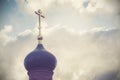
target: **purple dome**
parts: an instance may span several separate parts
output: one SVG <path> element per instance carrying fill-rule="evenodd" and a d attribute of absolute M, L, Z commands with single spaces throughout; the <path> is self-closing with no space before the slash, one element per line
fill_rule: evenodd
<path fill-rule="evenodd" d="M 29 54 L 27 55 L 24 61 L 24 64 L 27 71 L 38 70 L 44 70 L 53 71 L 54 70 L 56 66 L 56 62 L 57 62 L 55 57 L 53 56 L 55 55 L 53 55 L 49 52 L 45 50 L 42 44 L 38 44 L 37 48 Z"/>

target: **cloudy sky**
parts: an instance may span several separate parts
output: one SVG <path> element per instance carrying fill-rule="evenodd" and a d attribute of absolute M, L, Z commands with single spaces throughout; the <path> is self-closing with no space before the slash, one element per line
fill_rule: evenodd
<path fill-rule="evenodd" d="M 30 52 L 36 48 L 37 44 L 37 40 L 36 38 L 38 34 L 38 16 L 33 12 L 42 9 L 45 19 L 42 19 L 42 33 L 44 38 L 43 43 L 45 48 L 56 56 L 57 60 L 57 66 L 54 72 L 54 80 L 120 80 L 120 36 L 120 9 L 119 4 L 120 6 L 120 0 L 0 0 L 0 80 L 28 80 L 28 76 L 23 64 L 25 56 Z"/>

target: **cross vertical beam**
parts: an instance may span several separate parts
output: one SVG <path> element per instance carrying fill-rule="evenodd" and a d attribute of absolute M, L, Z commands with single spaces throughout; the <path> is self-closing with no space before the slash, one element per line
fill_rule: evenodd
<path fill-rule="evenodd" d="M 41 31 L 41 17 L 44 18 L 46 18 L 42 15 L 42 11 L 40 9 L 37 11 L 34 12 L 39 16 L 39 28 L 37 29 L 39 29 L 38 42 L 40 44 L 42 44 L 42 39 L 43 39 Z"/>

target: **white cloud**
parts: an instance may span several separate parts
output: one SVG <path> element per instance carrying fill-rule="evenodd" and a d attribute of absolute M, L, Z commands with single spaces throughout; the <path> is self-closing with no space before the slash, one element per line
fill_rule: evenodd
<path fill-rule="evenodd" d="M 49 7 L 55 4 L 58 4 L 55 6 L 60 5 L 64 5 L 69 4 L 75 8 L 80 9 L 86 9 L 91 12 L 92 11 L 96 11 L 101 8 L 103 10 L 106 12 L 108 12 L 113 13 L 118 11 L 119 9 L 118 4 L 119 6 L 119 0 L 34 0 L 36 1 L 32 0 L 26 0 L 28 2 L 25 2 L 25 0 L 21 0 L 22 1 L 16 0 L 19 5 L 20 3 L 20 6 L 24 6 L 23 5 L 25 6 L 22 8 L 31 9 L 34 11 L 39 9 L 40 8 L 44 9 L 42 10 L 49 9 Z M 87 6 L 85 7 L 84 3 L 85 5 L 85 2 Z"/>
<path fill-rule="evenodd" d="M 106 28 L 102 29 L 99 29 L 99 28 L 93 32 L 93 31 L 94 30 L 89 31 L 94 33 L 93 34 L 89 34 L 89 32 L 84 35 L 80 35 L 73 32 L 68 31 L 65 27 L 61 27 L 61 25 L 57 25 L 55 28 L 51 27 L 51 30 L 49 27 L 49 31 L 45 33 L 43 42 L 46 49 L 53 53 L 57 58 L 58 62 L 57 67 L 55 71 L 54 78 L 56 80 L 81 80 L 79 79 L 86 80 L 93 80 L 94 77 L 100 74 L 111 71 L 115 71 L 118 70 L 119 62 L 119 56 L 118 58 L 119 52 L 120 43 L 119 41 L 118 32 L 111 32 L 115 30 L 113 29 L 107 29 L 106 31 Z M 11 72 L 5 71 L 7 73 L 11 73 L 11 76 L 7 75 L 9 79 L 16 80 L 16 79 L 19 80 L 27 79 L 28 76 L 27 75 L 23 65 L 23 61 L 25 56 L 36 47 L 37 41 L 37 39 L 35 42 L 36 36 L 37 35 L 32 32 L 34 32 L 34 28 L 33 30 L 26 30 L 18 35 L 14 41 L 8 41 L 10 42 L 6 44 L 1 52 L 3 53 L 0 55 L 5 56 L 0 59 L 4 60 L 4 64 L 1 65 L 6 66 L 11 66 L 10 70 L 8 67 L 4 67 L 3 70 L 5 70 L 9 69 L 10 71 Z M 20 72 L 18 73 L 17 74 L 19 75 L 16 75 L 16 71 Z M 6 61 L 10 60 L 10 63 Z M 96 35 L 98 34 L 99 32 L 99 35 Z M 6 59 L 8 58 L 9 56 L 9 59 Z M 12 64 L 12 65 L 10 64 L 11 62 Z M 109 36 L 108 34 L 109 32 Z"/>
<path fill-rule="evenodd" d="M 36 10 L 42 6 L 43 14 L 44 14 L 46 18 L 44 19 L 49 27 L 52 27 L 58 24 L 62 25 L 63 26 L 69 26 L 68 28 L 72 30 L 79 31 L 89 29 L 98 26 L 105 26 L 116 27 L 117 21 L 118 19 L 113 18 L 118 14 L 116 13 L 120 12 L 117 10 L 118 6 L 116 5 L 115 7 L 115 5 L 117 2 L 117 0 L 114 1 L 110 0 L 111 1 L 103 0 L 71 0 L 56 0 L 58 1 L 52 0 L 35 0 L 37 1 L 32 0 L 28 0 L 28 1 L 27 5 L 24 1 L 25 0 L 19 1 L 17 0 L 19 6 L 23 8 L 20 8 L 22 11 L 25 10 L 24 13 L 27 11 L 31 14 L 33 15 L 35 10 Z M 85 3 L 88 6 L 84 7 Z M 114 2 L 114 4 L 110 4 L 113 2 Z M 31 4 L 31 8 L 30 6 Z M 110 26 L 111 25 L 113 26 Z"/>
<path fill-rule="evenodd" d="M 120 37 L 119 39 L 120 34 L 118 29 L 119 25 L 119 20 L 118 16 L 114 21 L 114 17 L 118 11 L 117 10 L 117 6 L 115 6 L 111 4 L 111 0 L 108 3 L 107 0 L 74 0 L 57 0 L 59 1 L 51 0 L 28 0 L 28 4 L 25 3 L 24 0 L 16 0 L 20 8 L 23 13 L 25 11 L 31 14 L 31 12 L 37 9 L 42 7 L 42 9 L 45 15 L 46 16 L 45 21 L 42 22 L 44 39 L 43 43 L 47 50 L 51 51 L 56 56 L 58 60 L 58 64 L 56 69 L 55 72 L 54 79 L 57 80 L 93 80 L 94 77 L 107 72 L 111 71 L 115 71 L 119 69 L 119 55 L 120 49 L 119 51 L 120 45 Z M 12 31 L 12 27 L 8 26 L 9 27 L 6 27 L 0 31 L 0 42 L 2 45 L 0 45 L 0 61 L 2 61 L 0 66 L 2 69 L 1 73 L 0 71 L 0 76 L 4 71 L 7 78 L 2 80 L 22 80 L 27 79 L 27 75 L 23 65 L 23 61 L 25 56 L 36 47 L 37 41 L 36 39 L 37 35 L 37 27 L 34 28 L 33 30 L 29 29 L 23 31 L 16 36 L 16 40 L 10 40 L 13 38 L 8 34 Z M 83 4 L 87 1 L 89 2 L 86 4 L 86 8 Z M 99 22 L 105 23 L 107 24 L 98 24 Z M 110 25 L 111 21 L 115 26 Z M 38 25 L 38 22 L 37 24 L 34 26 L 39 26 Z M 117 2 L 117 0 L 114 1 Z M 8 70 L 9 69 L 9 71 L 5 71 Z M 97 19 L 99 18 L 100 20 Z M 17 71 L 18 73 L 15 72 Z"/>
<path fill-rule="evenodd" d="M 11 25 L 5 25 L 3 29 L 0 30 L 0 43 L 1 45 L 5 45 L 6 43 L 12 39 L 11 37 L 7 36 L 13 29 Z"/>
<path fill-rule="evenodd" d="M 32 34 L 32 31 L 28 29 L 28 30 L 23 31 L 25 32 L 19 33 L 19 36 L 26 36 Z"/>
<path fill-rule="evenodd" d="M 3 28 L 0 32 L 3 33 L 8 33 L 12 31 L 12 26 L 10 25 L 6 25 L 5 24 L 4 29 Z"/>
<path fill-rule="evenodd" d="M 62 80 L 75 80 L 75 78 L 78 78 L 78 80 L 82 79 L 83 80 L 93 80 L 94 77 L 98 75 L 97 74 L 113 70 L 114 72 L 114 69 L 118 69 L 115 67 L 118 66 L 119 60 L 117 63 L 116 60 L 118 59 L 117 56 L 119 51 L 117 52 L 115 51 L 118 51 L 112 48 L 115 48 L 109 45 L 118 44 L 116 43 L 114 44 L 114 41 L 113 36 L 109 36 L 105 34 L 112 30 L 107 31 L 103 31 L 106 33 L 101 32 L 104 30 L 93 32 L 95 33 L 91 35 L 93 35 L 96 36 L 98 32 L 100 32 L 100 35 L 97 37 L 93 37 L 89 34 L 83 36 L 83 35 L 81 36 L 77 34 L 72 34 L 68 32 L 63 28 L 58 30 L 57 31 L 52 33 L 52 37 L 54 37 L 54 39 L 52 39 L 50 35 L 45 40 L 49 43 L 45 45 L 50 46 L 48 45 L 52 46 L 51 48 L 47 47 L 48 51 L 49 50 L 55 51 L 54 52 L 57 57 L 59 61 L 58 66 L 57 68 L 55 77 L 62 78 Z M 113 67 L 112 65 L 111 68 L 107 68 L 111 65 L 112 62 L 115 63 Z M 84 74 L 78 75 L 81 73 L 79 72 L 84 72 Z M 117 54 L 115 57 L 114 53 L 118 53 Z M 110 37 L 108 41 L 106 38 Z M 50 42 L 49 38 L 50 36 L 51 40 Z M 109 41 L 109 40 L 113 40 L 111 41 L 113 42 Z M 74 74 L 78 74 L 77 76 Z M 109 48 L 110 50 L 110 51 L 108 50 Z M 57 45 L 54 44 L 56 43 Z M 118 45 L 117 47 L 119 47 Z M 112 56 L 112 60 L 111 58 Z"/>

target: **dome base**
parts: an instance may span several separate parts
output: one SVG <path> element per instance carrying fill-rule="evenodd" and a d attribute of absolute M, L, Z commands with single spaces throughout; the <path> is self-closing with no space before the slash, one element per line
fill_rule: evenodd
<path fill-rule="evenodd" d="M 53 72 L 52 71 L 42 70 L 33 70 L 28 72 L 29 78 L 29 80 L 52 80 Z"/>

